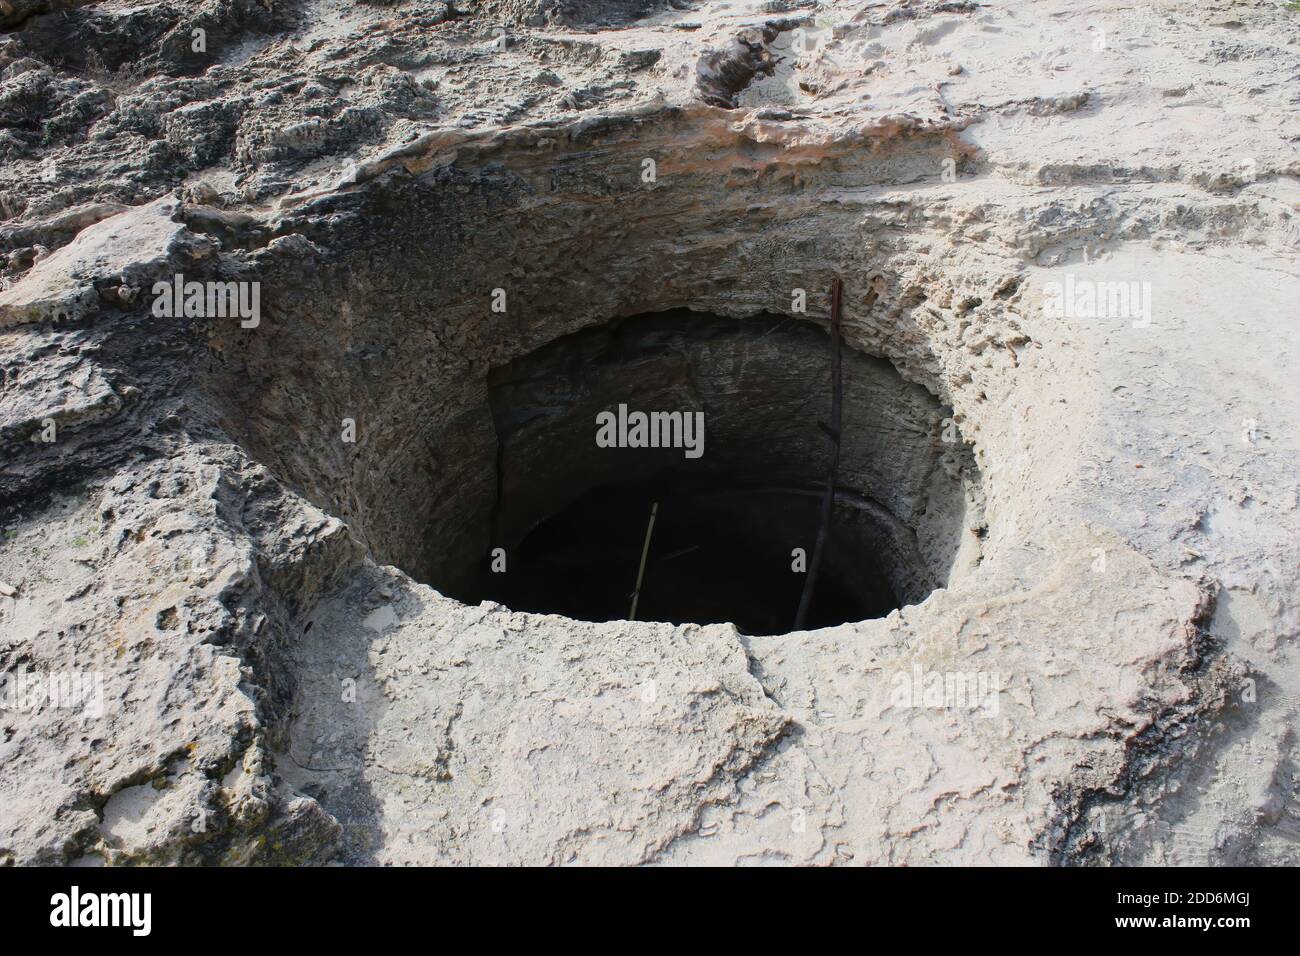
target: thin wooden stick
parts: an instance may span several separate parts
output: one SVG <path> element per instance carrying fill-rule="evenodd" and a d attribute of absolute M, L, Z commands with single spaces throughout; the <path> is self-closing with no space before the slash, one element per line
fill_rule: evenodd
<path fill-rule="evenodd" d="M 821 504 L 818 531 L 793 627 L 796 631 L 804 629 L 831 520 L 839 457 L 842 408 L 841 323 L 841 280 L 837 275 L 832 281 L 831 298 L 832 390 L 831 419 L 827 432 L 832 445 L 826 485 Z"/>
<path fill-rule="evenodd" d="M 643 546 L 641 558 L 628 620 L 635 620 L 651 539 L 656 518 L 658 505 L 657 501 L 652 503 L 652 507 Z"/>

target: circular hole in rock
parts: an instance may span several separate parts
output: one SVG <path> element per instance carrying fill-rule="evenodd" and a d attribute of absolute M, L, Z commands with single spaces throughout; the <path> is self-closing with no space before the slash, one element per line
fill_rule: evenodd
<path fill-rule="evenodd" d="M 681 310 L 619 320 L 567 336 L 489 372 L 487 390 L 495 447 L 495 494 L 478 497 L 486 514 L 454 516 L 458 526 L 477 527 L 490 546 L 465 565 L 464 548 L 441 551 L 413 574 L 468 603 L 491 599 L 513 608 L 599 621 L 629 617 L 643 550 L 646 564 L 635 618 L 676 623 L 730 622 L 751 635 L 789 631 L 813 554 L 831 447 L 825 428 L 831 405 L 831 359 L 827 331 L 810 322 L 779 315 L 732 319 Z M 955 430 L 951 412 L 921 386 L 905 381 L 890 363 L 845 346 L 843 353 L 843 427 L 832 519 L 806 626 L 817 627 L 876 617 L 917 601 L 978 560 L 979 476 L 969 450 Z M 647 525 L 656 505 L 655 524 L 646 550 Z"/>

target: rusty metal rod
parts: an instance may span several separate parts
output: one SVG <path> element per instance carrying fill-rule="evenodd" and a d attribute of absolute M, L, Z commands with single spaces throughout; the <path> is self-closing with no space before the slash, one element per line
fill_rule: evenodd
<path fill-rule="evenodd" d="M 628 620 L 636 620 L 637 609 L 641 593 L 646 564 L 658 508 L 658 501 L 653 502 L 645 537 L 642 553 L 630 610 Z"/>
<path fill-rule="evenodd" d="M 830 330 L 832 354 L 832 401 L 829 427 L 826 431 L 831 442 L 831 455 L 825 489 L 821 503 L 818 529 L 813 550 L 793 627 L 796 631 L 804 629 L 831 521 L 840 450 L 840 435 L 842 420 L 841 309 L 842 280 L 837 276 L 832 280 Z"/>

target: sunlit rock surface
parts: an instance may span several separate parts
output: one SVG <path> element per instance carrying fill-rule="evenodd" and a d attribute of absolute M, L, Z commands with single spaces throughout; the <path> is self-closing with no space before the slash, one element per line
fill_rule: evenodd
<path fill-rule="evenodd" d="M 81 3 L 16 0 L 0 12 L 0 557 L 0 863 L 352 863 L 1239 864 L 1300 862 L 1297 445 L 1300 15 L 1276 3 L 805 3 L 497 2 Z M 833 275 L 843 278 L 845 347 L 890 364 L 925 412 L 896 419 L 913 461 L 955 434 L 964 465 L 933 474 L 963 494 L 874 484 L 923 554 L 945 555 L 939 587 L 885 617 L 810 632 L 748 637 L 727 624 L 595 623 L 459 602 L 435 590 L 440 575 L 485 557 L 498 481 L 489 375 L 561 338 L 623 318 L 680 309 L 734 320 L 788 314 L 825 327 Z M 156 314 L 154 284 L 179 275 L 200 283 L 259 283 L 261 321 Z M 845 494 L 868 488 L 868 455 L 839 475 Z"/>

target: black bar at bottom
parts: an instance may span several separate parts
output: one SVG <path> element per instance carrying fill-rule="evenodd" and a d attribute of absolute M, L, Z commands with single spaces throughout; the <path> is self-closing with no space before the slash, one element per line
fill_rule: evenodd
<path fill-rule="evenodd" d="M 1261 927 L 1281 932 L 1294 892 L 1294 869 L 845 869 L 803 872 L 742 869 L 728 872 L 654 869 L 643 871 L 432 869 L 0 869 L 0 917 L 11 936 L 41 935 L 116 938 L 130 945 L 201 940 L 339 944 L 341 934 L 427 927 L 432 921 L 449 929 L 462 919 L 480 923 L 478 934 L 527 925 L 531 941 L 561 940 L 608 923 L 611 918 L 649 934 L 718 919 L 717 929 L 746 913 L 750 927 L 796 920 L 815 935 L 809 919 L 852 921 L 857 932 L 911 934 L 921 925 L 926 943 L 1012 938 L 1041 929 L 1069 939 L 1195 933 L 1226 942 Z M 480 920 L 491 911 L 509 917 L 502 923 Z"/>

